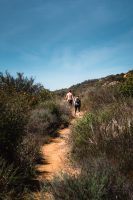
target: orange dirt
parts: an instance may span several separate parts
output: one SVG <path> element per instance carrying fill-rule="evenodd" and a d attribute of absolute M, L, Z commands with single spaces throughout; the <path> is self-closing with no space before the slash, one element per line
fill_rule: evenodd
<path fill-rule="evenodd" d="M 43 146 L 42 147 L 41 151 L 43 156 L 46 161 L 46 164 L 41 164 L 37 166 L 37 170 L 42 173 L 41 174 L 38 178 L 41 180 L 50 180 L 56 175 L 61 172 L 69 172 L 74 173 L 72 172 L 77 170 L 70 167 L 70 163 L 68 157 L 70 149 L 68 142 L 68 140 L 70 132 L 70 127 L 66 128 L 65 128 L 59 131 L 59 137 L 52 140 L 52 142 Z M 78 117 L 82 117 L 83 115 L 83 113 L 81 113 L 80 116 L 76 116 L 76 118 Z M 73 124 L 75 120 L 75 119 L 70 123 Z"/>

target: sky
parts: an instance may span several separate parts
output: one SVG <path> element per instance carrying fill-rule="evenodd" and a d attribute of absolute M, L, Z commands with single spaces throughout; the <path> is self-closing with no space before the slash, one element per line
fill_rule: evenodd
<path fill-rule="evenodd" d="M 15 77 L 16 72 L 22 72 L 26 76 L 35 78 L 35 82 L 43 84 L 45 88 L 53 90 L 70 87 L 71 85 L 79 83 L 86 80 L 104 77 L 111 74 L 126 72 L 133 69 L 133 0 L 0 0 L 0 71 L 4 73 L 5 69 Z"/>

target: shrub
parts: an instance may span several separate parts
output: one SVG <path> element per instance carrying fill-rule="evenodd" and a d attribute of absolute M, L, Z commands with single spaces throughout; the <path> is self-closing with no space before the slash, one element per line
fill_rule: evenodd
<path fill-rule="evenodd" d="M 8 72 L 6 75 L 0 74 L 0 134 L 0 157 L 5 160 L 5 177 L 7 181 L 10 177 L 6 178 L 6 174 L 8 176 L 8 168 L 11 169 L 12 175 L 13 176 L 13 171 L 16 167 L 17 179 L 13 177 L 13 179 L 10 183 L 10 187 L 6 191 L 2 193 L 3 197 L 0 198 L 7 199 L 23 199 L 23 196 L 27 196 L 27 192 L 29 189 L 32 179 L 35 178 L 36 172 L 35 166 L 37 162 L 40 158 L 40 149 L 42 138 L 33 134 L 29 132 L 27 132 L 26 127 L 29 119 L 29 115 L 31 111 L 40 101 L 50 98 L 49 91 L 45 90 L 42 86 L 36 85 L 33 82 L 35 81 L 31 78 L 30 80 L 24 77 L 19 73 L 17 78 L 13 78 Z"/>
<path fill-rule="evenodd" d="M 109 164 L 105 163 L 102 162 L 102 165 L 98 165 L 97 169 L 90 170 L 85 172 L 84 174 L 80 174 L 79 176 L 71 176 L 67 174 L 63 174 L 61 177 L 57 177 L 53 180 L 51 184 L 46 187 L 47 188 L 48 186 L 48 192 L 53 194 L 55 200 L 63 200 L 61 199 L 67 200 L 71 199 L 76 200 L 105 200 L 109 199 L 110 200 L 116 200 L 114 199 L 123 200 L 131 200 L 133 196 L 132 188 L 132 184 L 130 184 L 126 181 L 124 177 L 122 177 L 119 173 L 109 166 Z"/>
<path fill-rule="evenodd" d="M 104 107 L 109 104 L 112 104 L 113 102 L 117 102 L 122 99 L 121 94 L 120 96 L 119 86 L 111 86 L 107 87 L 97 87 L 92 89 L 85 93 L 84 97 L 82 101 L 82 108 L 87 111 L 93 111 L 97 110 L 102 107 Z"/>
<path fill-rule="evenodd" d="M 0 106 L 1 104 L 0 110 L 1 114 L 0 117 L 0 156 L 6 160 L 5 164 L 3 164 L 3 168 L 5 168 L 4 176 L 7 182 L 8 181 L 10 181 L 10 186 L 7 190 L 3 190 L 2 197 L 0 198 L 7 199 L 19 199 L 18 196 L 23 196 L 23 191 L 26 194 L 25 190 L 26 180 L 30 179 L 31 180 L 34 176 L 35 178 L 35 161 L 40 151 L 40 146 L 38 141 L 36 137 L 36 139 L 28 133 L 26 136 L 26 132 L 25 127 L 28 121 L 28 113 L 30 109 L 30 108 L 27 102 L 27 99 L 22 95 L 14 93 L 14 95 L 13 96 L 13 92 L 11 96 L 5 93 L 1 93 L 0 96 L 3 98 L 0 98 Z M 16 179 L 13 174 L 16 172 L 18 178 Z M 11 172 L 10 177 L 8 177 L 8 170 Z M 17 168 L 17 172 L 16 170 L 14 173 L 14 168 Z M 5 184 L 5 189 L 6 187 L 6 183 L 3 184 Z M 1 186 L 2 189 L 4 186 Z M 11 182 L 10 180 L 12 177 Z"/>
<path fill-rule="evenodd" d="M 95 114 L 90 113 L 88 114 L 80 120 L 78 120 L 72 131 L 71 139 L 72 145 L 72 155 L 76 160 L 80 160 L 81 162 L 86 159 L 98 158 L 102 155 L 106 155 L 107 158 L 110 159 L 118 165 L 119 169 L 126 173 L 129 173 L 129 170 L 133 171 L 133 152 L 132 148 L 133 144 L 133 117 L 132 110 L 133 106 L 132 101 L 127 101 L 127 103 L 121 103 L 121 105 L 115 104 L 104 109 L 99 111 Z"/>
<path fill-rule="evenodd" d="M 29 108 L 27 104 L 27 100 L 23 95 L 19 95 L 16 93 L 15 93 L 11 95 L 7 93 L 1 91 L 0 96 L 0 114 L 1 112 L 0 119 L 0 155 L 6 159 L 11 161 L 15 158 L 16 154 L 15 155 L 17 145 L 21 138 L 24 133 L 24 128 L 27 122 L 28 118 L 28 112 Z"/>
<path fill-rule="evenodd" d="M 59 106 L 59 110 L 60 122 L 63 126 L 64 124 L 64 127 L 68 126 L 70 122 L 70 120 L 72 117 L 71 110 L 69 106 L 67 105 L 69 104 L 64 104 L 64 102 L 60 102 L 60 104 L 58 101 Z"/>
<path fill-rule="evenodd" d="M 23 73 L 17 73 L 17 74 L 16 78 L 15 78 L 6 71 L 5 74 L 4 74 L 0 72 L 0 89 L 4 90 L 15 89 L 16 92 L 24 92 L 32 94 L 38 93 L 43 87 L 39 84 L 34 84 L 34 79 L 32 77 L 29 79 L 26 77 L 24 77 Z"/>
<path fill-rule="evenodd" d="M 13 165 L 8 165 L 6 161 L 4 159 L 0 158 L 0 199 L 4 200 L 5 199 L 13 199 L 14 194 L 15 192 L 13 188 L 13 186 L 14 188 L 17 181 L 18 177 L 17 176 L 17 170 L 15 170 Z"/>
<path fill-rule="evenodd" d="M 36 168 L 35 166 L 38 161 L 42 161 L 40 154 L 40 148 L 43 142 L 46 141 L 46 136 L 42 140 L 42 134 L 48 135 L 48 133 L 58 128 L 62 124 L 66 125 L 68 122 L 70 113 L 63 107 L 54 102 L 50 103 L 43 103 L 46 105 L 45 108 L 39 108 L 35 109 L 39 102 L 48 100 L 52 99 L 52 95 L 49 91 L 45 89 L 40 85 L 35 85 L 33 79 L 28 79 L 23 76 L 23 74 L 18 74 L 17 78 L 13 78 L 10 74 L 6 73 L 5 77 L 1 72 L 0 75 L 0 137 L 0 165 L 1 169 L 0 174 L 0 199 L 30 199 L 28 192 L 31 187 L 31 184 L 34 178 L 36 178 Z M 64 108 L 64 115 L 61 114 Z M 35 188 L 38 186 L 34 186 L 34 190 Z"/>
<path fill-rule="evenodd" d="M 124 83 L 124 84 L 121 85 L 120 90 L 121 94 L 125 97 L 129 97 L 129 96 L 133 97 L 133 75 L 131 76 L 129 76 Z"/>
<path fill-rule="evenodd" d="M 28 132 L 31 132 L 35 134 L 39 134 L 47 136 L 56 131 L 60 126 L 64 125 L 64 126 L 68 125 L 69 121 L 70 121 L 71 115 L 69 108 L 62 104 L 57 103 L 52 101 L 48 101 L 39 105 L 35 110 L 31 111 L 31 112 L 28 125 L 27 124 L 27 128 Z"/>
<path fill-rule="evenodd" d="M 52 100 L 54 96 L 54 94 L 48 90 L 44 88 L 42 88 L 37 95 L 37 96 L 39 100 L 39 102 L 44 102 L 45 101 Z"/>
<path fill-rule="evenodd" d="M 24 136 L 23 135 L 22 141 L 19 145 L 17 149 L 17 156 L 16 161 L 18 166 L 19 166 L 18 168 L 21 174 L 23 174 L 23 179 L 29 179 L 29 180 L 35 177 L 36 177 L 37 172 L 35 167 L 38 161 L 41 160 L 41 154 L 40 150 L 42 143 L 42 138 L 39 136 L 34 135 L 34 134 L 29 133 Z"/>
<path fill-rule="evenodd" d="M 105 84 L 107 85 L 103 87 L 96 86 L 98 87 L 88 89 L 84 95 L 82 102 L 82 107 L 84 110 L 93 111 L 94 111 L 111 103 L 120 101 L 126 97 L 133 97 L 133 76 L 132 74 L 124 81 L 120 82 L 115 85 L 113 85 Z"/>
<path fill-rule="evenodd" d="M 51 114 L 49 111 L 50 110 L 42 109 L 36 109 L 32 111 L 31 112 L 31 113 L 27 127 L 29 133 L 30 132 L 31 132 L 38 135 L 40 134 L 45 136 L 46 135 L 48 134 L 49 129 L 51 129 L 53 130 L 52 124 L 53 126 L 56 121 L 56 116 Z"/>
<path fill-rule="evenodd" d="M 23 73 L 17 73 L 17 75 L 18 76 L 14 77 L 11 75 L 6 71 L 5 74 L 4 74 L 0 72 L 0 90 L 3 92 L 7 93 L 9 96 L 14 95 L 15 92 L 17 94 L 15 95 L 20 95 L 20 94 L 24 96 L 27 101 L 28 105 L 31 107 L 35 106 L 36 105 L 40 102 L 54 98 L 53 97 L 53 93 L 46 89 L 40 84 L 36 84 L 35 85 L 34 80 L 32 77 L 28 79 L 27 77 L 24 77 Z"/>
<path fill-rule="evenodd" d="M 18 170 L 13 167 L 13 164 L 9 165 L 7 162 L 0 158 L 0 199 L 3 200 L 31 200 L 31 197 L 29 189 L 24 186 L 22 188 L 21 178 L 20 173 L 18 176 Z"/>

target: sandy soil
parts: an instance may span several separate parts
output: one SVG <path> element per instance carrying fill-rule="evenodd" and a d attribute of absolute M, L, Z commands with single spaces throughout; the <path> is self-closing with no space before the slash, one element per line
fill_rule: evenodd
<path fill-rule="evenodd" d="M 39 177 L 40 180 L 50 180 L 56 175 L 61 172 L 72 172 L 70 173 L 76 172 L 76 169 L 72 169 L 69 159 L 68 160 L 69 156 L 70 148 L 68 143 L 68 139 L 71 131 L 70 128 L 71 124 L 73 124 L 74 123 L 76 118 L 82 117 L 84 113 L 80 113 L 80 117 L 79 115 L 76 115 L 75 120 L 74 118 L 71 122 L 70 126 L 67 128 L 66 128 L 59 130 L 59 137 L 56 138 L 51 141 L 51 143 L 43 145 L 41 150 L 43 156 L 46 161 L 46 164 L 42 164 L 37 166 L 38 171 L 42 173 L 41 174 Z"/>
<path fill-rule="evenodd" d="M 68 172 L 66 173 L 78 175 L 80 173 L 80 169 L 73 166 L 71 162 L 70 164 L 69 154 L 70 156 L 70 148 L 68 140 L 71 133 L 71 125 L 74 124 L 77 118 L 82 118 L 83 114 L 84 113 L 80 113 L 80 115 L 77 114 L 73 120 L 71 122 L 69 127 L 59 130 L 59 137 L 52 139 L 52 141 L 48 144 L 44 144 L 46 145 L 42 146 L 41 150 L 43 157 L 46 162 L 46 163 L 38 165 L 37 164 L 37 169 L 40 174 L 37 179 L 42 182 L 46 180 L 50 181 L 57 175 L 58 175 L 63 172 Z M 44 192 L 44 193 L 37 192 L 35 193 L 34 194 L 34 198 L 37 200 L 44 200 L 42 199 L 50 200 L 54 200 L 54 198 L 52 195 L 52 194 Z"/>
<path fill-rule="evenodd" d="M 41 150 L 45 160 L 46 160 L 46 164 L 38 166 L 38 171 L 40 172 L 44 172 L 44 173 L 40 175 L 42 176 L 39 178 L 43 179 L 45 179 L 44 178 L 49 180 L 55 175 L 59 172 L 63 170 L 64 168 L 65 163 L 65 159 L 67 155 L 68 151 L 68 145 L 66 143 L 67 138 L 70 133 L 70 129 L 68 128 L 66 128 L 59 131 L 60 136 L 57 138 L 53 139 L 51 143 L 49 144 L 45 144 L 42 148 Z"/>

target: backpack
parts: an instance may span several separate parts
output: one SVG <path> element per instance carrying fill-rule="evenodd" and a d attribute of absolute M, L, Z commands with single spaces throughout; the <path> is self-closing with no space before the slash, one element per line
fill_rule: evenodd
<path fill-rule="evenodd" d="M 76 106 L 79 106 L 80 104 L 80 99 L 78 98 L 76 98 L 75 103 Z"/>

